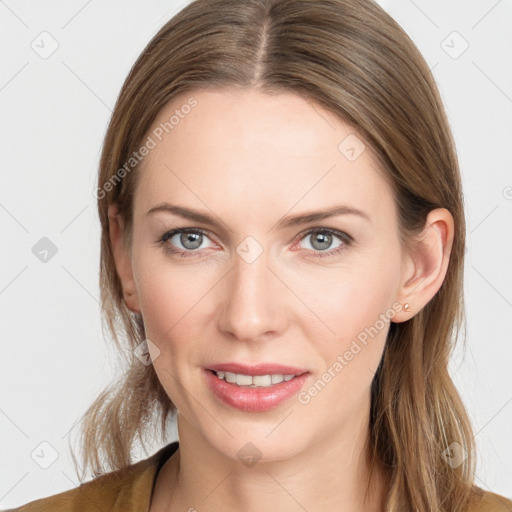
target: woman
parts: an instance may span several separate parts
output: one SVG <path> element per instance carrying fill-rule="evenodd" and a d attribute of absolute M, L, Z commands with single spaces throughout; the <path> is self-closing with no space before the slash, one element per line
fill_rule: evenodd
<path fill-rule="evenodd" d="M 423 58 L 402 29 L 372 0 L 195 0 L 161 28 L 134 65 L 122 89 L 105 138 L 97 190 L 102 239 L 100 279 L 105 320 L 115 342 L 130 357 L 124 380 L 102 393 L 85 415 L 83 425 L 84 474 L 89 467 L 96 478 L 75 489 L 25 505 L 18 510 L 148 510 L 152 512 L 185 510 L 374 511 L 511 511 L 510 500 L 475 487 L 473 436 L 469 420 L 448 372 L 449 353 L 464 321 L 463 282 L 465 227 L 462 190 L 456 151 L 438 90 Z M 135 465 L 129 455 L 135 439 L 154 434 L 157 419 L 164 439 L 166 422 L 176 416 L 180 439 Z"/>

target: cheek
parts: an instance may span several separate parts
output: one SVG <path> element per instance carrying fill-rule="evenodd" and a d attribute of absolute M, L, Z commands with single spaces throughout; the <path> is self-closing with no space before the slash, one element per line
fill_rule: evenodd
<path fill-rule="evenodd" d="M 148 254 L 142 254 L 136 261 L 137 290 L 141 308 L 147 330 L 156 330 L 161 334 L 167 330 L 173 329 L 180 322 L 187 323 L 197 307 L 199 301 L 212 287 L 207 280 L 200 277 L 200 272 L 190 271 L 191 267 L 187 267 L 174 264 L 164 256 L 157 253 L 151 254 L 148 250 Z"/>
<path fill-rule="evenodd" d="M 324 334 L 326 330 L 322 323 L 313 321 L 309 324 L 307 336 L 313 352 L 320 356 L 321 364 L 316 366 L 317 371 L 310 384 L 298 398 L 300 403 L 309 406 L 305 409 L 315 418 L 327 414 L 325 421 L 326 428 L 337 428 L 340 422 L 347 420 L 358 411 L 365 407 L 369 396 L 371 384 L 383 353 L 391 319 L 395 312 L 390 306 L 388 289 L 384 287 L 378 291 L 374 286 L 369 289 L 370 293 L 364 293 L 363 286 L 355 286 L 330 295 L 331 300 L 328 307 L 324 310 L 322 319 L 334 333 Z"/>
<path fill-rule="evenodd" d="M 319 368 L 320 379 L 330 382 L 325 386 L 330 388 L 331 392 L 325 392 L 324 399 L 344 402 L 354 400 L 362 393 L 366 393 L 381 359 L 390 323 L 395 313 L 392 307 L 398 282 L 400 278 L 400 260 L 398 256 L 384 260 L 375 251 L 374 255 L 359 259 L 358 263 L 347 267 L 317 280 L 314 288 L 310 284 L 307 296 L 307 303 L 317 316 L 309 315 L 310 320 L 302 326 L 307 330 L 306 337 L 311 344 L 311 349 L 321 356 L 323 368 Z M 302 287 L 301 293 L 306 294 L 306 288 Z"/>
<path fill-rule="evenodd" d="M 201 366 L 205 359 L 204 339 L 212 339 L 208 334 L 214 327 L 213 321 L 216 301 L 214 297 L 218 275 L 206 266 L 201 268 L 176 264 L 168 261 L 164 257 L 145 254 L 138 261 L 137 290 L 145 327 L 146 335 L 159 349 L 159 357 L 154 360 L 154 367 L 169 396 L 179 397 L 180 391 L 176 382 L 186 382 L 190 377 L 185 369 Z"/>
<path fill-rule="evenodd" d="M 297 280 L 295 284 L 298 295 L 302 297 L 314 315 L 308 315 L 309 320 L 309 328 L 316 331 L 314 336 L 309 339 L 324 339 L 331 345 L 335 339 L 342 343 L 349 341 L 360 333 L 374 325 L 382 315 L 389 311 L 393 303 L 395 294 L 400 277 L 400 270 L 399 263 L 392 259 L 385 261 L 378 257 L 368 258 L 360 258 L 359 262 L 316 275 L 314 281 Z"/>
<path fill-rule="evenodd" d="M 154 257 L 152 262 L 147 255 L 139 260 L 137 276 L 137 289 L 147 337 L 158 347 L 157 357 L 152 356 L 154 369 L 162 386 L 176 407 L 181 411 L 188 411 L 190 406 L 181 386 L 188 381 L 187 369 L 197 366 L 197 354 L 193 340 L 204 339 L 204 316 L 201 309 L 202 304 L 200 300 L 206 293 L 205 286 L 200 286 L 199 279 L 194 274 L 178 268 L 160 257 Z"/>

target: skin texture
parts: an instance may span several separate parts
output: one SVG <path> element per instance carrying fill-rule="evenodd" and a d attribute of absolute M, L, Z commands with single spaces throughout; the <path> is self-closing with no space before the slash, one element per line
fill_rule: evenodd
<path fill-rule="evenodd" d="M 368 499 L 362 500 L 369 475 L 365 443 L 368 433 L 371 382 L 382 355 L 390 323 L 408 320 L 436 294 L 445 276 L 453 235 L 453 218 L 445 208 L 431 211 L 427 219 L 422 245 L 409 254 L 402 249 L 398 234 L 397 213 L 392 192 L 368 146 L 353 162 L 338 147 L 347 136 L 358 132 L 320 106 L 291 93 L 270 96 L 256 90 L 212 89 L 194 92 L 198 105 L 144 158 L 135 198 L 132 254 L 122 249 L 123 223 L 114 204 L 109 211 L 112 245 L 126 303 L 133 312 L 142 312 L 147 336 L 160 351 L 151 350 L 155 370 L 169 397 L 178 408 L 179 451 L 159 471 L 150 512 L 197 509 L 210 511 L 313 510 L 354 512 L 383 510 L 387 486 L 386 473 L 377 465 Z M 201 369 L 220 362 L 274 362 L 301 367 L 310 372 L 306 390 L 349 350 L 357 336 L 395 306 L 408 302 L 411 311 L 400 310 L 379 325 L 380 330 L 306 405 L 294 397 L 267 412 L 243 412 L 221 403 L 206 387 Z M 169 230 L 179 228 L 203 229 L 205 234 L 191 258 L 167 253 L 158 241 Z M 285 216 L 311 212 L 342 204 L 363 210 L 370 220 L 354 215 L 341 215 L 298 226 L 279 228 L 276 223 Z M 146 215 L 147 210 L 164 201 L 214 215 L 222 224 L 214 227 L 164 212 Z M 237 252 L 237 247 L 250 235 L 264 251 L 250 264 Z M 341 237 L 323 243 L 318 229 L 333 228 L 354 238 L 341 252 L 316 258 L 345 244 Z M 166 121 L 192 94 L 176 96 L 160 113 L 151 129 Z M 249 442 L 258 448 L 261 459 L 250 468 L 239 460 L 236 453 Z M 164 244 L 186 251 L 179 234 Z"/>

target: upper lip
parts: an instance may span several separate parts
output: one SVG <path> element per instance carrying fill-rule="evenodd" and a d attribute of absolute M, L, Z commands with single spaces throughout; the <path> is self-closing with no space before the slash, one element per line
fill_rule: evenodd
<path fill-rule="evenodd" d="M 207 369 L 215 371 L 222 371 L 240 374 L 251 375 L 255 376 L 260 375 L 270 375 L 274 374 L 291 375 L 295 375 L 297 376 L 308 372 L 308 370 L 279 364 L 269 363 L 262 363 L 255 365 L 245 365 L 245 364 L 230 362 L 232 363 L 222 363 L 209 365 Z"/>

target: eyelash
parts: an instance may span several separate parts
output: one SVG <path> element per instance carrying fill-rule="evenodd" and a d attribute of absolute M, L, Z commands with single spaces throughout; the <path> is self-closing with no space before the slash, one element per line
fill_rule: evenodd
<path fill-rule="evenodd" d="M 344 232 L 328 228 L 312 228 L 300 235 L 299 241 L 314 233 L 318 233 L 330 235 L 334 235 L 344 243 L 336 248 L 331 250 L 321 251 L 315 251 L 309 250 L 312 258 L 323 258 L 333 256 L 344 251 L 347 247 L 351 246 L 354 240 L 351 236 Z M 180 228 L 166 232 L 157 242 L 167 254 L 176 255 L 181 258 L 196 257 L 200 251 L 194 250 L 183 251 L 176 249 L 166 242 L 176 234 L 187 233 L 199 234 L 207 237 L 207 232 L 201 229 L 189 228 Z"/>

